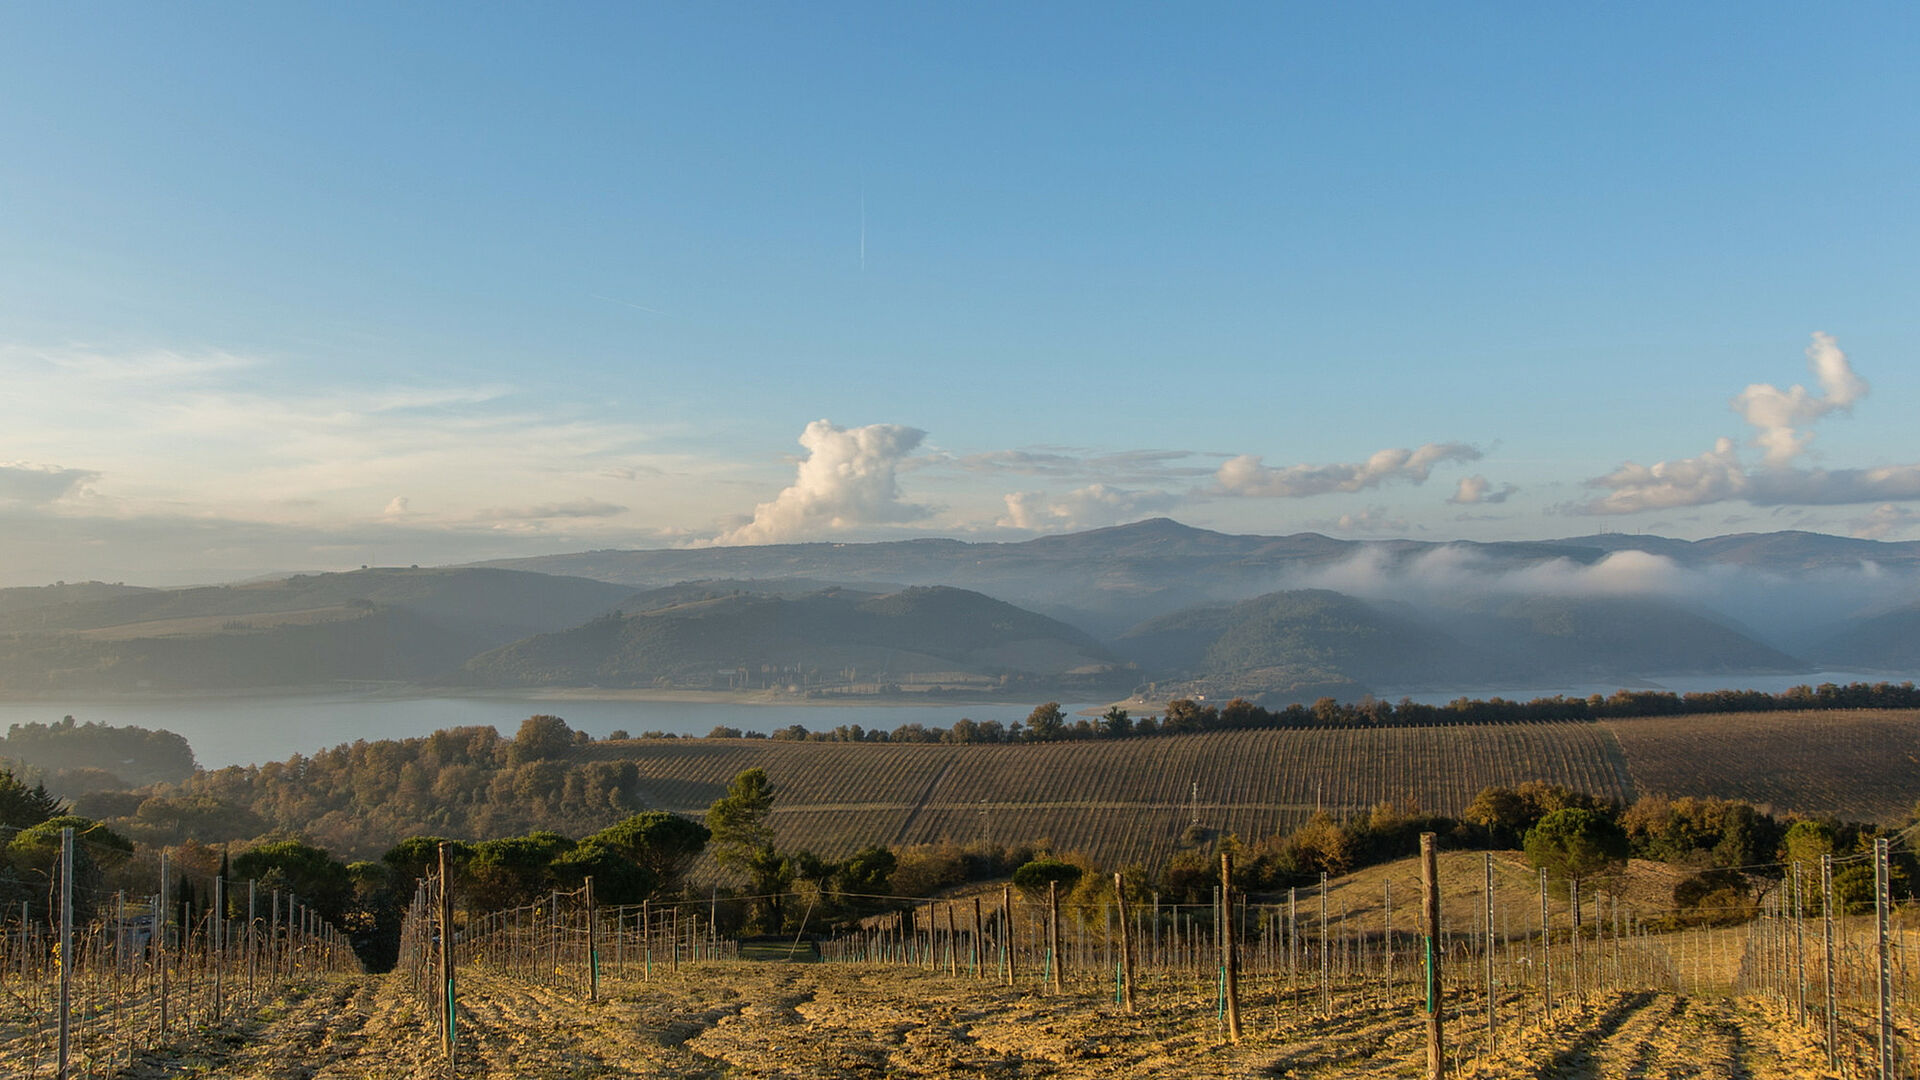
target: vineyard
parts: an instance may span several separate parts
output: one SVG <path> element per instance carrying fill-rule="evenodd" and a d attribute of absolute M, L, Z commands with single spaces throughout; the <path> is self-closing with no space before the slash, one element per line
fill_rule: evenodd
<path fill-rule="evenodd" d="M 651 806 L 698 814 L 745 768 L 764 767 L 780 790 L 773 822 L 783 845 L 839 857 L 868 842 L 895 845 L 940 841 L 1052 844 L 1055 849 L 1083 851 L 1104 865 L 1160 865 L 1192 826 L 1254 838 L 1297 826 L 1318 810 L 1346 817 L 1388 800 L 1455 814 L 1485 787 L 1543 779 L 1606 798 L 1629 800 L 1648 792 L 1748 798 L 1774 809 L 1874 821 L 1900 821 L 1920 795 L 1920 712 L 1838 712 L 1743 714 L 1585 722 L 1215 732 L 1174 737 L 1011 745 L 868 743 L 717 739 L 597 743 L 578 751 L 586 758 L 632 760 L 640 770 L 640 796 Z"/>
<path fill-rule="evenodd" d="M 67 828 L 54 893 L 60 898 L 57 914 L 43 922 L 22 911 L 0 927 L 0 1074 L 9 1077 L 138 1075 L 150 1064 L 175 1060 L 180 1046 L 224 1038 L 277 1011 L 286 998 L 307 996 L 317 980 L 362 969 L 345 936 L 292 895 L 247 880 L 228 893 L 223 880 L 214 907 L 198 911 L 169 904 L 168 871 L 162 868 L 159 892 L 141 897 L 91 892 L 75 885 L 74 859 L 82 844 Z"/>
<path fill-rule="evenodd" d="M 1604 725 L 1618 742 L 1637 788 L 1643 792 L 1703 795 L 1742 800 L 1757 806 L 1866 821 L 1897 822 L 1912 811 L 1920 793 L 1920 724 L 1913 712 L 1893 710 L 1847 710 L 1798 714 L 1756 713 L 1609 720 Z"/>
<path fill-rule="evenodd" d="M 255 882 L 215 880 L 199 899 L 180 899 L 163 852 L 151 895 L 102 890 L 72 859 L 112 854 L 68 828 L 44 904 L 0 914 L 0 1075 L 29 1077 L 728 1076 L 1423 1076 L 1431 1001 L 1438 1002 L 1443 1063 L 1451 1076 L 1920 1076 L 1920 910 L 1896 909 L 1889 845 L 1716 872 L 1724 900 L 1681 899 L 1694 870 L 1645 860 L 1571 884 L 1550 880 L 1516 852 L 1451 851 L 1437 856 L 1432 936 L 1423 920 L 1424 869 L 1404 859 L 1275 893 L 1178 885 L 1123 871 L 1060 896 L 976 883 L 926 898 L 823 891 L 814 883 L 772 897 L 706 893 L 625 906 L 595 901 L 592 878 L 498 911 L 478 878 L 454 877 L 457 900 L 430 866 L 402 923 L 399 967 L 374 976 L 301 899 Z M 1483 788 L 1545 778 L 1622 801 L 1659 790 L 1767 799 L 1777 811 L 1801 808 L 1895 818 L 1910 805 L 1918 714 L 1878 712 L 1428 727 L 1295 729 L 1010 746 L 726 739 L 575 742 L 570 757 L 635 761 L 648 802 L 695 812 L 717 800 L 741 769 L 766 768 L 778 788 L 770 819 L 783 843 L 832 852 L 951 839 L 1081 850 L 1110 869 L 1208 850 L 1204 834 L 1269 835 L 1321 810 L 1346 816 L 1384 799 L 1457 809 Z M 741 925 L 785 926 L 785 937 L 741 940 L 729 935 Z"/>
<path fill-rule="evenodd" d="M 1721 927 L 1686 926 L 1679 911 L 1648 906 L 1665 881 L 1637 882 L 1649 867 L 1557 885 L 1511 856 L 1462 852 L 1275 896 L 1248 897 L 1223 884 L 1210 905 L 1171 905 L 1129 889 L 1122 874 L 1097 908 L 1063 912 L 1057 893 L 990 892 L 913 902 L 838 938 L 760 943 L 757 961 L 714 933 L 721 903 L 597 907 L 590 884 L 537 905 L 461 919 L 432 879 L 422 883 L 400 972 L 454 1067 L 530 1074 L 526 1042 L 497 1026 L 503 1008 L 574 1011 L 593 1026 L 562 1035 L 625 1073 L 643 1042 L 671 1051 L 643 1075 L 935 1076 L 1370 1075 L 1553 1076 L 1913 1076 L 1920 1067 L 1920 974 L 1907 960 L 1920 934 L 1890 902 L 1886 843 L 1871 854 L 1786 867 L 1749 917 Z M 1835 865 L 1872 861 L 1878 884 L 1870 916 L 1836 909 Z M 463 1035 L 463 1008 L 481 1022 Z"/>
<path fill-rule="evenodd" d="M 715 931 L 747 896 L 621 906 L 596 904 L 590 884 L 512 910 L 470 910 L 427 877 L 414 897 L 399 967 L 384 976 L 360 974 L 333 932 L 281 896 L 173 922 L 114 897 L 56 948 L 62 927 L 13 923 L 0 938 L 0 1072 L 19 1077 L 527 1077 L 1021 1077 L 1284 1076 L 1308 1079 L 1428 1075 L 1428 953 L 1436 957 L 1440 1063 L 1457 1077 L 1920 1077 L 1920 913 L 1891 906 L 1881 854 L 1759 868 L 1774 885 L 1727 925 L 1688 924 L 1701 913 L 1664 907 L 1674 871 L 1648 862 L 1571 886 L 1550 882 L 1513 853 L 1445 852 L 1434 860 L 1436 935 L 1426 937 L 1423 868 L 1411 859 L 1276 894 L 1216 893 L 1212 903 L 1170 904 L 1122 877 L 1098 904 L 1069 909 L 1054 897 L 997 886 L 930 899 L 888 898 L 896 908 L 837 936 L 739 942 Z M 1869 862 L 1878 874 L 1875 901 L 1865 912 L 1837 910 L 1835 869 Z"/>

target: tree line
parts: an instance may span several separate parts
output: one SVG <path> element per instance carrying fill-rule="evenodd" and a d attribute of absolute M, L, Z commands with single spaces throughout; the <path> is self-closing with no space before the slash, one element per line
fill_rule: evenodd
<path fill-rule="evenodd" d="M 1404 697 L 1398 704 L 1366 696 L 1351 703 L 1324 696 L 1310 705 L 1294 703 L 1274 710 L 1237 697 L 1220 706 L 1194 699 L 1170 700 L 1159 716 L 1136 716 L 1116 704 L 1097 717 L 1068 718 L 1058 701 L 1039 705 L 1025 720 L 1007 724 L 963 718 L 947 729 L 909 722 L 890 730 L 866 729 L 855 723 L 814 732 L 796 723 L 765 736 L 722 725 L 709 732 L 709 738 L 769 738 L 778 740 L 949 743 L 1016 743 L 1144 737 L 1215 731 L 1350 727 L 1394 727 L 1595 721 L 1619 718 L 1757 712 L 1920 708 L 1920 689 L 1910 682 L 1801 685 L 1776 693 L 1754 690 L 1722 690 L 1684 693 L 1624 690 L 1582 698 L 1557 695 L 1522 701 L 1458 698 L 1444 705 L 1421 704 Z"/>

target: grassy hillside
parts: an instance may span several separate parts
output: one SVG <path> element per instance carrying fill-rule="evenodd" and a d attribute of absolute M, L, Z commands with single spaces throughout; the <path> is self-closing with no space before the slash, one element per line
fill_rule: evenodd
<path fill-rule="evenodd" d="M 470 682 L 488 686 L 598 686 L 707 685 L 720 676 L 801 686 L 833 685 L 864 673 L 867 680 L 901 681 L 911 673 L 945 673 L 958 676 L 995 676 L 1010 673 L 1044 677 L 1112 668 L 1113 658 L 1086 634 L 1062 623 L 965 590 L 929 586 L 882 595 L 835 588 L 800 597 L 738 593 L 693 599 L 606 617 L 576 629 L 534 637 L 477 657 L 465 666 Z"/>

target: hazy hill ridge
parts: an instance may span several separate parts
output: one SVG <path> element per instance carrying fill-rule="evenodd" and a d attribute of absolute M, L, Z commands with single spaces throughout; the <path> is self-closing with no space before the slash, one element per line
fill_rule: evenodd
<path fill-rule="evenodd" d="M 481 565 L 572 575 L 647 588 L 700 579 L 802 577 L 848 584 L 941 584 L 971 589 L 1072 623 L 1103 637 L 1114 637 L 1147 619 L 1204 603 L 1231 603 L 1289 587 L 1287 578 L 1368 556 L 1386 565 L 1403 565 L 1444 550 L 1460 554 L 1492 570 L 1525 568 L 1557 560 L 1589 566 L 1616 552 L 1634 551 L 1662 557 L 1685 571 L 1733 567 L 1794 579 L 1816 571 L 1874 566 L 1908 577 L 1920 572 L 1920 541 L 1886 542 L 1795 532 L 1731 535 L 1696 541 L 1609 533 L 1545 541 L 1354 541 L 1305 532 L 1286 536 L 1231 535 L 1161 519 L 1019 542 L 966 542 L 947 539 L 648 550 L 607 550 L 489 562 Z"/>
<path fill-rule="evenodd" d="M 346 681 L 534 686 L 822 689 L 821 672 L 875 691 L 994 691 L 1095 701 L 1145 687 L 1149 694 L 1243 694 L 1270 703 L 1372 692 L 1566 686 L 1696 674 L 1805 673 L 1816 667 L 1901 674 L 1920 664 L 1920 545 L 1787 532 L 1686 540 L 1613 534 L 1534 542 L 1343 541 L 1312 533 L 1242 537 L 1159 520 L 1008 544 L 938 540 L 579 553 L 460 568 L 380 568 L 227 586 L 161 590 L 94 583 L 0 590 L 0 693 L 42 695 L 68 692 L 306 687 Z"/>
<path fill-rule="evenodd" d="M 1114 658 L 1087 633 L 974 592 L 945 587 L 917 587 L 886 595 L 834 588 L 796 597 L 740 593 L 615 614 L 575 629 L 533 637 L 472 659 L 464 670 L 470 681 L 491 686 L 596 686 L 709 685 L 718 677 L 738 686 L 782 685 L 800 687 L 856 682 L 862 670 L 870 681 L 901 682 L 913 674 L 952 685 L 969 676 L 992 678 L 1011 672 L 1034 676 L 1098 675 L 1116 667 Z"/>
<path fill-rule="evenodd" d="M 383 568 L 346 573 L 297 575 L 279 581 L 182 589 L 142 589 L 91 584 L 0 591 L 0 691 L 33 695 L 67 690 L 164 691 L 309 686 L 344 680 L 416 682 L 441 675 L 480 651 L 544 631 L 573 626 L 611 609 L 634 592 L 625 586 L 591 580 L 486 568 Z"/>
<path fill-rule="evenodd" d="M 1804 663 L 1716 621 L 1660 601 L 1532 596 L 1445 611 L 1420 611 L 1403 604 L 1368 601 L 1327 590 L 1298 590 L 1269 594 L 1233 605 L 1195 608 L 1147 621 L 1116 640 L 1116 650 L 1163 676 L 1161 694 L 1241 695 L 1275 705 L 1327 695 L 1347 700 L 1384 688 L 1440 688 L 1573 682 L 1623 676 L 1802 671 Z"/>

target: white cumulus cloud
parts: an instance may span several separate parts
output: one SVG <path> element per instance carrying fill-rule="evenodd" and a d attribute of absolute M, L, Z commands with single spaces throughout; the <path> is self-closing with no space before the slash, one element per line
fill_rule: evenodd
<path fill-rule="evenodd" d="M 1713 449 L 1697 457 L 1660 462 L 1647 466 L 1628 461 L 1610 474 L 1587 481 L 1588 486 L 1609 490 L 1609 494 L 1584 506 L 1586 513 L 1621 514 L 1653 509 L 1701 505 L 1742 497 L 1748 488 L 1748 478 L 1730 438 L 1718 438 Z"/>
<path fill-rule="evenodd" d="M 1758 430 L 1752 441 L 1765 450 L 1764 463 L 1769 466 L 1784 466 L 1804 452 L 1813 434 L 1799 428 L 1835 410 L 1848 410 L 1870 390 L 1868 384 L 1854 373 L 1847 358 L 1829 334 L 1815 332 L 1806 353 L 1809 365 L 1824 396 L 1817 396 L 1798 383 L 1783 391 L 1769 383 L 1751 384 L 1732 400 L 1732 407 Z"/>
<path fill-rule="evenodd" d="M 1364 462 L 1268 467 L 1258 455 L 1242 455 L 1225 462 L 1216 473 L 1216 481 L 1227 494 L 1254 497 L 1301 497 L 1340 492 L 1359 492 L 1397 479 L 1416 484 L 1424 483 L 1435 466 L 1444 462 L 1477 461 L 1482 455 L 1478 449 L 1462 443 L 1428 443 L 1416 449 L 1393 448 L 1377 451 Z"/>
<path fill-rule="evenodd" d="M 758 505 L 751 521 L 714 539 L 714 545 L 782 543 L 841 533 L 865 526 L 913 521 L 928 516 L 929 508 L 903 501 L 895 478 L 901 462 L 925 439 L 923 430 L 888 423 L 844 429 L 824 419 L 808 424 L 798 440 L 808 454 L 799 464 L 795 481 L 772 500 Z"/>
<path fill-rule="evenodd" d="M 1461 505 L 1492 504 L 1503 503 L 1518 490 L 1517 486 L 1510 483 L 1503 485 L 1496 491 L 1486 477 L 1477 474 L 1460 479 L 1454 495 L 1447 500 L 1448 504 Z"/>
<path fill-rule="evenodd" d="M 1006 512 L 995 524 L 1000 527 L 1036 531 L 1046 531 L 1098 527 L 1128 522 L 1145 514 L 1171 509 L 1181 501 L 1181 495 L 1159 490 L 1137 491 L 1100 484 L 1092 484 L 1057 497 L 1039 491 L 1007 493 L 1004 497 Z"/>
<path fill-rule="evenodd" d="M 1588 481 L 1588 486 L 1607 489 L 1610 493 L 1577 509 L 1581 512 L 1596 514 L 1624 514 L 1647 510 L 1697 506 L 1737 499 L 1756 506 L 1846 505 L 1893 500 L 1920 500 L 1920 465 L 1900 465 L 1861 469 L 1746 468 L 1738 459 L 1730 439 L 1718 439 L 1714 449 L 1697 457 L 1642 466 L 1630 461 L 1607 476 Z"/>
<path fill-rule="evenodd" d="M 1832 412 L 1848 410 L 1870 391 L 1831 336 L 1817 332 L 1805 353 L 1821 392 L 1817 395 L 1799 384 L 1783 390 L 1769 384 L 1751 384 L 1731 404 L 1758 431 L 1752 441 L 1764 451 L 1760 462 L 1750 465 L 1742 461 L 1731 438 L 1717 438 L 1713 449 L 1695 457 L 1642 465 L 1629 461 L 1607 475 L 1586 481 L 1588 487 L 1605 489 L 1609 494 L 1572 509 L 1579 513 L 1622 514 L 1740 500 L 1756 506 L 1827 505 L 1920 499 L 1920 465 L 1893 465 L 1862 469 L 1817 469 L 1792 464 L 1805 452 L 1813 436 L 1803 426 Z"/>

